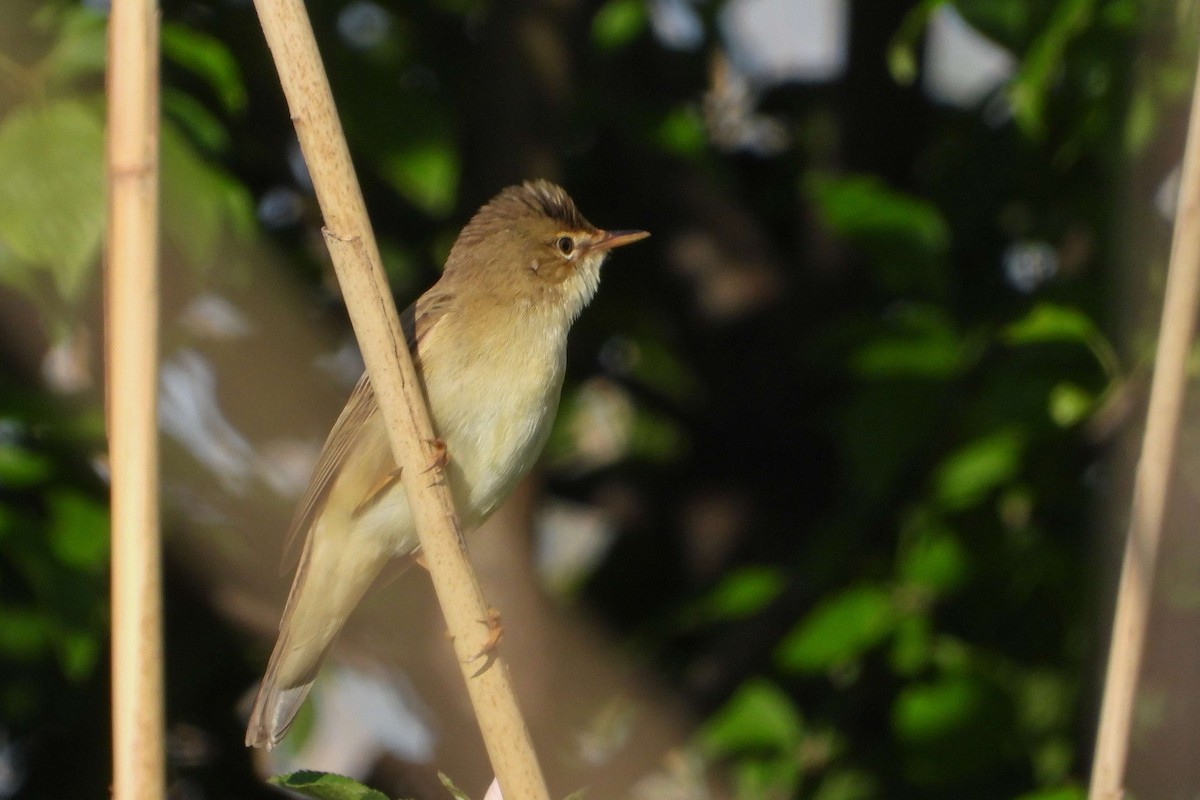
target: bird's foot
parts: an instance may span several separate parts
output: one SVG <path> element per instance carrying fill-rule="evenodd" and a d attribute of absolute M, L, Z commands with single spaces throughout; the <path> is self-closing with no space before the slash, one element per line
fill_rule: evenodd
<path fill-rule="evenodd" d="M 423 472 L 427 473 L 436 470 L 446 469 L 450 462 L 450 455 L 445 441 L 439 437 L 431 440 L 426 440 L 432 451 L 433 459 L 430 464 Z"/>
<path fill-rule="evenodd" d="M 477 654 L 468 659 L 465 663 L 472 663 L 482 658 L 487 659 L 476 675 L 480 674 L 488 667 L 495 656 L 495 652 L 503 634 L 503 627 L 500 614 L 496 609 L 489 607 L 486 618 L 478 621 L 488 627 L 488 637 Z"/>

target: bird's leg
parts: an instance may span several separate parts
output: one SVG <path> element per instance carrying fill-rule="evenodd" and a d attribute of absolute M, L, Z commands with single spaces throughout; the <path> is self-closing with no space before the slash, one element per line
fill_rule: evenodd
<path fill-rule="evenodd" d="M 431 440 L 426 440 L 433 452 L 433 459 L 429 466 L 423 472 L 427 473 L 436 469 L 444 469 L 450 462 L 450 455 L 445 441 L 439 437 Z"/>
<path fill-rule="evenodd" d="M 400 478 L 402 473 L 402 468 L 397 467 L 381 477 L 364 496 L 352 512 L 352 518 L 356 518 L 373 506 Z"/>
<path fill-rule="evenodd" d="M 471 663 L 482 658 L 487 658 L 487 662 L 481 668 L 480 673 L 488 666 L 502 637 L 503 627 L 500 613 L 495 609 L 489 606 L 486 618 L 478 621 L 488 627 L 488 637 L 479 652 L 467 660 L 466 663 Z"/>

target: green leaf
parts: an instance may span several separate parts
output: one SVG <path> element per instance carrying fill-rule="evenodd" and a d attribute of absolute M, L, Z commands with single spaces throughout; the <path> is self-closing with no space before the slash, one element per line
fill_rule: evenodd
<path fill-rule="evenodd" d="M 775 684 L 764 679 L 751 679 L 744 683 L 718 712 L 714 714 L 705 725 L 700 737 L 704 746 L 710 753 L 723 756 L 750 751 L 762 751 L 790 754 L 803 738 L 803 723 L 790 697 Z"/>
<path fill-rule="evenodd" d="M 693 105 L 686 105 L 669 110 L 651 134 L 653 140 L 666 152 L 683 157 L 697 156 L 705 151 L 708 141 L 708 136 L 701 113 Z"/>
<path fill-rule="evenodd" d="M 936 206 L 913 196 L 890 189 L 876 176 L 842 176 L 814 172 L 807 177 L 804 188 L 823 225 L 833 233 L 861 250 L 877 267 L 881 280 L 892 291 L 919 291 L 941 293 L 945 284 L 944 261 L 950 242 L 950 229 Z"/>
<path fill-rule="evenodd" d="M 419 208 L 436 217 L 445 217 L 452 211 L 457 193 L 461 167 L 456 149 L 445 141 L 435 140 L 422 143 L 386 157 L 381 166 L 381 174 L 400 194 Z"/>
<path fill-rule="evenodd" d="M 1089 345 L 1099 334 L 1095 325 L 1088 316 L 1076 308 L 1048 303 L 1041 303 L 1036 306 L 1024 317 L 1006 327 L 1001 336 L 1009 345 L 1021 345 L 1052 342 L 1071 342 Z"/>
<path fill-rule="evenodd" d="M 794 797 L 803 776 L 801 762 L 794 757 L 763 759 L 747 758 L 735 762 L 732 766 L 734 774 L 734 796 L 740 800 L 770 800 Z"/>
<path fill-rule="evenodd" d="M 968 562 L 966 552 L 953 533 L 943 525 L 935 523 L 927 523 L 907 532 L 902 541 L 898 567 L 898 576 L 906 585 L 913 585 L 938 592 L 945 591 L 961 584 L 966 578 Z"/>
<path fill-rule="evenodd" d="M 305 770 L 270 778 L 269 783 L 318 800 L 388 800 L 387 795 L 363 785 L 349 777 L 314 771 Z"/>
<path fill-rule="evenodd" d="M 224 152 L 229 146 L 231 138 L 223 123 L 203 104 L 189 94 L 167 86 L 162 92 L 161 101 L 164 114 L 174 121 L 189 136 L 202 147 L 211 152 L 217 153 Z"/>
<path fill-rule="evenodd" d="M 97 11 L 81 6 L 48 7 L 52 19 L 46 21 L 43 27 L 56 29 L 53 45 L 41 61 L 41 68 L 52 85 L 63 85 L 81 77 L 101 75 L 104 71 L 107 45 L 106 39 L 107 29 L 105 17 Z"/>
<path fill-rule="evenodd" d="M 812 800 L 871 800 L 879 796 L 879 780 L 867 772 L 856 770 L 836 770 L 829 773 L 821 782 Z"/>
<path fill-rule="evenodd" d="M 959 510 L 973 506 L 982 501 L 987 493 L 1012 480 L 1018 473 L 1026 439 L 1024 434 L 1014 429 L 1004 429 L 972 441 L 945 459 L 934 476 L 935 494 L 942 507 L 951 510 Z"/>
<path fill-rule="evenodd" d="M 954 7 L 970 25 L 985 35 L 1012 48 L 1017 46 L 1028 39 L 1033 8 L 1044 7 L 1008 0 L 954 0 Z"/>
<path fill-rule="evenodd" d="M 922 743 L 943 741 L 960 733 L 972 723 L 989 704 L 987 691 L 980 681 L 969 677 L 955 676 L 930 683 L 909 685 L 900 692 L 893 707 L 892 720 L 897 736 L 904 741 Z"/>
<path fill-rule="evenodd" d="M 886 639 L 894 631 L 897 615 L 889 592 L 879 586 L 868 584 L 848 588 L 821 603 L 784 638 L 777 652 L 777 661 L 784 670 L 799 672 L 819 672 L 855 661 Z"/>
<path fill-rule="evenodd" d="M 164 121 L 160 136 L 161 153 L 163 226 L 167 240 L 183 252 L 193 267 L 205 268 L 213 266 L 223 241 L 231 235 L 245 236 L 255 229 L 255 217 L 253 203 L 245 187 L 216 166 L 202 159 L 192 145 L 174 124 Z"/>
<path fill-rule="evenodd" d="M 167 22 L 161 26 L 161 49 L 164 57 L 204 80 L 214 91 L 226 111 L 233 112 L 240 111 L 246 105 L 246 91 L 237 63 L 230 52 L 220 40 L 179 24 Z"/>
<path fill-rule="evenodd" d="M 942 309 L 931 305 L 908 305 L 890 317 L 890 329 L 888 333 L 867 343 L 853 355 L 852 364 L 855 371 L 864 378 L 879 379 L 906 377 L 928 379 L 941 379 L 950 377 L 962 371 L 968 363 L 969 345 L 956 330 Z"/>
<path fill-rule="evenodd" d="M 592 40 L 599 49 L 612 50 L 627 44 L 639 35 L 645 29 L 648 19 L 644 0 L 608 0 L 596 13 L 592 22 Z"/>
<path fill-rule="evenodd" d="M 1049 101 L 1049 96 L 1062 64 L 1068 47 L 1087 27 L 1091 21 L 1096 0 L 1060 0 L 1055 4 L 1052 17 L 1030 49 L 1021 60 L 1018 72 L 1010 87 L 1009 97 L 1017 124 L 1030 136 L 1041 136 L 1045 127 L 1045 110 Z"/>
<path fill-rule="evenodd" d="M 889 656 L 889 663 L 896 674 L 902 676 L 915 676 L 928 667 L 933 655 L 933 637 L 929 617 L 920 615 L 911 615 L 905 617 L 898 622 Z"/>
<path fill-rule="evenodd" d="M 898 30 L 889 44 L 887 54 L 888 67 L 893 79 L 898 83 L 906 86 L 912 84 L 918 73 L 916 48 L 923 41 L 922 37 L 933 11 L 950 0 L 924 0 L 919 5 L 907 12 Z"/>
<path fill-rule="evenodd" d="M 1049 398 L 1049 413 L 1054 422 L 1061 427 L 1070 427 L 1086 419 L 1095 407 L 1096 399 L 1091 393 L 1070 382 L 1060 382 L 1052 388 Z"/>
<path fill-rule="evenodd" d="M 85 494 L 72 490 L 59 490 L 49 496 L 51 516 L 47 534 L 52 552 L 60 562 L 70 567 L 94 573 L 102 572 L 107 564 L 109 549 L 109 516 L 107 507 Z"/>
<path fill-rule="evenodd" d="M 61 295 L 68 300 L 78 299 L 98 257 L 105 220 L 105 190 L 103 168 L 103 127 L 98 110 L 76 99 L 19 107 L 0 123 L 0 243 L 15 256 L 29 265 L 49 270 Z"/>
<path fill-rule="evenodd" d="M 100 638 L 94 631 L 67 631 L 60 634 L 55 642 L 59 663 L 68 680 L 80 682 L 91 676 L 100 652 Z"/>
<path fill-rule="evenodd" d="M 742 619 L 758 612 L 776 598 L 787 582 L 778 568 L 759 566 L 750 566 L 735 570 L 725 575 L 717 586 L 703 601 L 703 606 L 712 618 L 724 620 Z"/>
<path fill-rule="evenodd" d="M 43 611 L 34 608 L 4 607 L 0 606 L 0 652 L 9 659 L 29 660 L 44 654 L 50 645 L 53 623 Z"/>
<path fill-rule="evenodd" d="M 14 489 L 28 487 L 45 481 L 52 471 L 52 467 L 48 458 L 41 454 L 24 448 L 15 443 L 0 442 L 0 488 Z"/>
<path fill-rule="evenodd" d="M 457 787 L 449 777 L 443 773 L 438 772 L 438 778 L 442 784 L 456 800 L 470 800 L 468 795 Z"/>

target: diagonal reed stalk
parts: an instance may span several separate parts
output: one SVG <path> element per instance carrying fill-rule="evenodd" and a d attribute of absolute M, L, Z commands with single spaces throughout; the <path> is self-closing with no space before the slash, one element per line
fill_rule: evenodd
<path fill-rule="evenodd" d="M 272 53 L 325 222 L 325 237 L 388 433 L 398 464 L 435 465 L 438 461 L 429 414 L 405 342 L 330 89 L 302 0 L 256 0 L 256 6 L 269 48 Z M 506 664 L 498 657 L 486 670 L 468 662 L 485 648 L 489 610 L 466 555 L 461 529 L 445 481 L 431 481 L 423 468 L 403 470 L 402 478 L 433 584 L 444 614 L 495 775 L 509 800 L 548 800 L 549 795 L 526 726 L 517 706 Z"/>

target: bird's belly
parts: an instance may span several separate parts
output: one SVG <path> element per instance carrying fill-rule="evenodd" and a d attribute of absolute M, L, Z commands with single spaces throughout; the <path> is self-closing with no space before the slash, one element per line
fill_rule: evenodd
<path fill-rule="evenodd" d="M 536 460 L 550 431 L 557 408 L 561 383 L 561 370 L 555 370 L 540 381 L 506 371 L 497 380 L 476 382 L 474 403 L 465 404 L 459 399 L 447 406 L 432 389 L 430 399 L 435 425 L 446 444 L 449 457 L 447 472 L 457 508 L 467 526 L 477 525 L 500 503 Z M 447 407 L 461 410 L 458 414 L 444 412 Z"/>
<path fill-rule="evenodd" d="M 445 468 L 457 511 L 465 528 L 476 527 L 490 514 L 534 464 L 548 436 L 557 409 L 562 379 L 562 369 L 552 364 L 530 379 L 529 371 L 496 370 L 490 375 L 474 369 L 472 380 L 460 386 L 451 381 L 431 380 L 425 385 L 435 428 L 447 447 L 448 462 Z M 360 533 L 384 541 L 392 552 L 400 556 L 414 551 L 418 545 L 408 501 L 402 485 L 396 481 L 355 523 Z"/>

